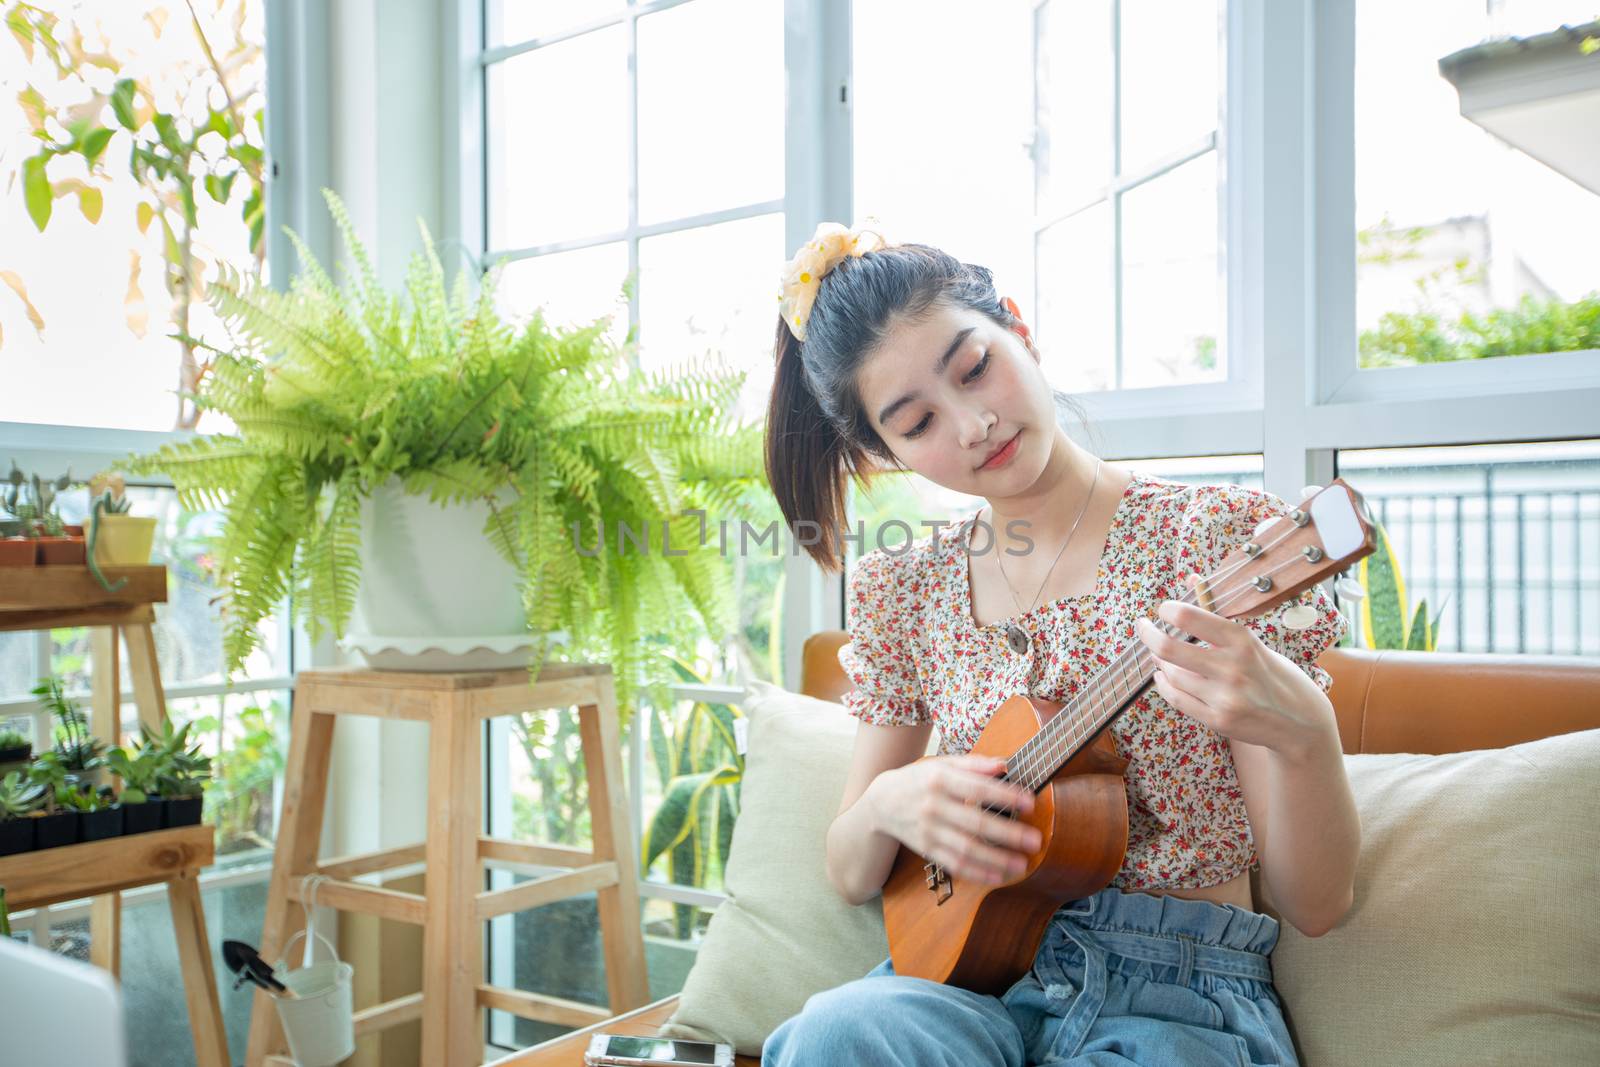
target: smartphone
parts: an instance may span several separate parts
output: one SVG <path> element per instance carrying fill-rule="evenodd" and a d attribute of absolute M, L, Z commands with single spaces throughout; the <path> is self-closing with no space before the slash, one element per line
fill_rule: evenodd
<path fill-rule="evenodd" d="M 734 1049 L 727 1044 L 643 1036 L 631 1036 L 600 1033 L 593 1036 L 585 1054 L 584 1063 L 590 1067 L 605 1065 L 623 1065 L 629 1067 L 734 1067 Z"/>

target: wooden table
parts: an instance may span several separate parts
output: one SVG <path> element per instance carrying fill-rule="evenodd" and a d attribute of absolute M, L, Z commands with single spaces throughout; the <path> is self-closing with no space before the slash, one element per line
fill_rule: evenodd
<path fill-rule="evenodd" d="M 7 887 L 8 906 L 14 910 L 92 896 L 90 961 L 120 976 L 121 890 L 164 881 L 168 888 L 199 1067 L 226 1067 L 229 1059 L 198 883 L 198 872 L 213 862 L 213 829 L 196 825 L 38 851 L 0 859 L 0 883 Z M 129 670 L 140 722 L 158 731 L 167 719 L 153 631 L 154 605 L 167 600 L 167 570 L 159 565 L 101 568 L 110 583 L 128 579 L 116 593 L 108 593 L 85 566 L 0 567 L 0 632 L 77 627 L 92 627 L 92 735 L 114 745 L 122 742 L 120 706 L 121 682 L 120 643 L 127 645 Z"/>

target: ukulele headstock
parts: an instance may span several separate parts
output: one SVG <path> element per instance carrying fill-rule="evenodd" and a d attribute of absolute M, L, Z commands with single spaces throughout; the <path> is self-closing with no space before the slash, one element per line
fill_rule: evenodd
<path fill-rule="evenodd" d="M 1336 479 L 1285 514 L 1260 526 L 1248 541 L 1224 558 L 1216 571 L 1203 577 L 1195 586 L 1196 603 L 1226 618 L 1242 618 L 1265 612 L 1373 552 L 1377 544 L 1372 516 L 1361 494 L 1341 479 Z"/>

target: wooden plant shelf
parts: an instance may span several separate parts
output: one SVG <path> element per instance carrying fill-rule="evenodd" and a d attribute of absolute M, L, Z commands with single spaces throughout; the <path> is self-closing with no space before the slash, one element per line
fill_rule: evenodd
<path fill-rule="evenodd" d="M 167 881 L 186 873 L 193 876 L 214 860 L 214 829 L 204 824 L 135 834 L 0 857 L 0 885 L 5 885 L 8 908 L 15 911 Z"/>
<path fill-rule="evenodd" d="M 102 568 L 102 572 L 111 584 L 125 576 L 129 582 L 115 593 L 108 593 L 96 580 L 87 565 L 42 565 L 31 567 L 7 567 L 0 570 L 0 612 L 67 609 L 111 605 L 125 606 L 167 601 L 166 567 L 160 565 L 151 565 Z"/>

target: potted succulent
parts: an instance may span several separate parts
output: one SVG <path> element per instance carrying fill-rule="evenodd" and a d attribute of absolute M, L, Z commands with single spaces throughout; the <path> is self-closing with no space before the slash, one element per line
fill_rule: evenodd
<path fill-rule="evenodd" d="M 43 790 L 43 806 L 34 813 L 35 825 L 35 847 L 40 850 L 77 843 L 80 833 L 80 817 L 78 811 L 61 803 L 65 795 L 77 785 L 76 779 L 69 773 L 58 751 L 50 750 L 37 758 L 29 769 L 29 778 Z"/>
<path fill-rule="evenodd" d="M 57 793 L 57 805 L 77 811 L 80 819 L 80 841 L 87 842 L 119 836 L 123 833 L 123 811 L 110 787 L 96 788 L 84 782 L 64 785 Z"/>
<path fill-rule="evenodd" d="M 84 714 L 75 702 L 66 697 L 61 679 L 53 675 L 42 680 L 31 691 L 57 720 L 54 749 L 67 772 L 96 788 L 104 783 L 104 743 L 92 737 Z"/>
<path fill-rule="evenodd" d="M 34 850 L 36 821 L 31 816 L 42 801 L 44 788 L 16 770 L 0 778 L 0 856 L 11 855 Z"/>
<path fill-rule="evenodd" d="M 32 755 L 32 744 L 28 737 L 15 730 L 9 729 L 0 729 L 0 774 L 6 773 L 7 769 L 23 769 Z M 22 764 L 23 768 L 9 768 L 10 764 Z"/>
<path fill-rule="evenodd" d="M 330 630 L 371 663 L 390 652 L 421 668 L 425 649 L 465 658 L 475 651 L 510 657 L 536 671 L 559 634 L 571 657 L 609 661 L 623 711 L 642 683 L 664 702 L 672 679 L 652 651 L 652 641 L 683 649 L 732 631 L 736 620 L 730 569 L 704 534 L 701 520 L 755 518 L 748 496 L 765 482 L 759 425 L 737 425 L 733 415 L 744 376 L 717 357 L 646 375 L 609 337 L 607 319 L 580 327 L 552 327 L 536 309 L 524 320 L 507 318 L 494 301 L 499 268 L 461 270 L 452 288 L 425 228 L 402 295 L 383 287 L 337 196 L 325 194 L 354 266 L 349 286 L 338 286 L 293 233 L 301 264 L 289 293 L 231 274 L 208 285 L 208 298 L 239 340 L 229 351 L 211 350 L 194 402 L 231 420 L 237 431 L 193 438 L 117 464 L 119 471 L 167 475 L 185 507 L 225 509 L 216 557 L 226 591 L 225 672 L 236 673 L 259 642 L 258 623 L 287 597 L 314 637 Z M 624 527 L 649 539 L 648 550 L 614 551 Z"/>
<path fill-rule="evenodd" d="M 0 566 L 33 566 L 37 561 L 38 551 L 37 542 L 28 536 L 22 509 L 26 507 L 24 492 L 26 477 L 13 461 L 12 469 L 5 482 L 3 492 L 0 496 L 0 506 L 7 517 L 0 520 Z"/>
<path fill-rule="evenodd" d="M 145 747 L 151 750 L 158 767 L 154 785 L 165 801 L 165 826 L 174 827 L 198 824 L 201 820 L 204 784 L 210 775 L 210 758 L 201 753 L 198 744 L 190 745 L 188 735 L 192 722 L 175 728 L 169 719 L 158 734 L 141 725 Z"/>
<path fill-rule="evenodd" d="M 132 753 L 121 747 L 111 749 L 105 756 L 106 763 L 112 774 L 122 781 L 120 797 L 123 808 L 124 833 L 131 834 L 161 829 L 165 823 L 166 800 L 159 792 L 159 780 L 168 765 L 159 750 L 147 742 Z"/>
<path fill-rule="evenodd" d="M 7 480 L 6 505 L 20 527 L 20 534 L 35 541 L 38 564 L 83 564 L 87 558 L 82 527 L 68 527 L 56 507 L 57 494 L 75 484 L 69 472 L 53 480 L 46 479 L 35 473 L 30 477 L 23 474 L 14 462 Z"/>

